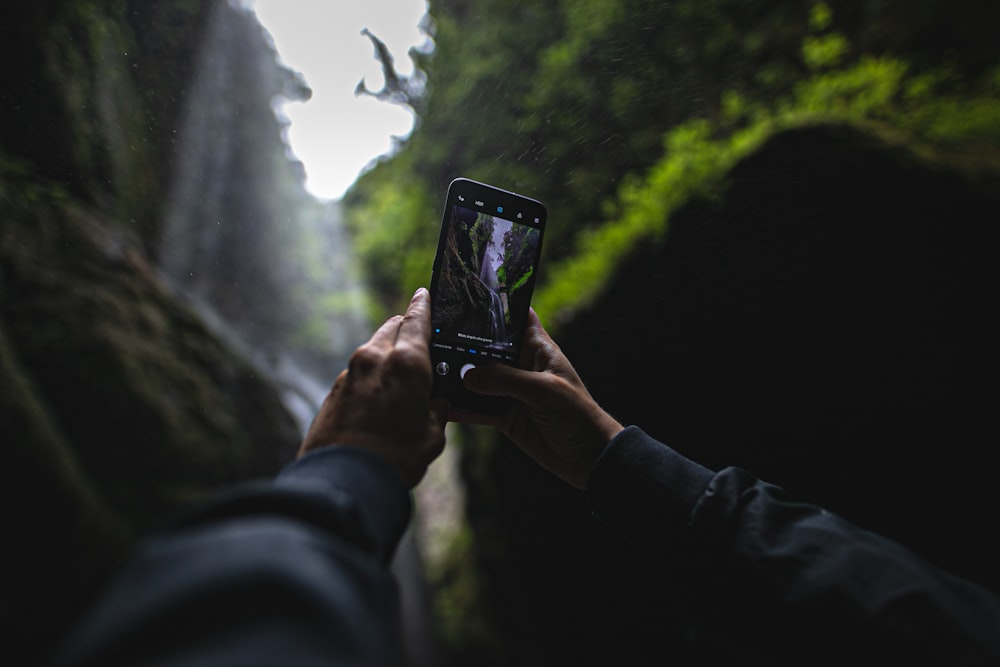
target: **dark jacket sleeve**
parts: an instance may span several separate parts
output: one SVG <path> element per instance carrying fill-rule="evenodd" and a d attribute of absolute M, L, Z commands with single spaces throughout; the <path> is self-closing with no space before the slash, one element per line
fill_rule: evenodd
<path fill-rule="evenodd" d="M 272 481 L 248 484 L 205 505 L 139 544 L 131 559 L 70 640 L 55 663 L 60 666 L 102 665 L 216 665 L 402 665 L 396 584 L 387 567 L 410 517 L 411 501 L 407 487 L 395 471 L 371 453 L 347 447 L 331 447 L 311 453 L 288 466 Z"/>
<path fill-rule="evenodd" d="M 704 598 L 741 611 L 735 622 L 755 629 L 749 635 L 767 642 L 808 648 L 801 659 L 814 664 L 820 655 L 919 659 L 919 664 L 1000 665 L 1000 597 L 985 588 L 942 571 L 909 550 L 817 506 L 792 500 L 780 489 L 734 467 L 714 472 L 688 459 L 634 427 L 629 427 L 610 443 L 595 466 L 587 494 L 597 517 L 644 547 L 664 554 L 682 549 L 703 566 L 690 569 L 699 579 L 694 583 Z"/>

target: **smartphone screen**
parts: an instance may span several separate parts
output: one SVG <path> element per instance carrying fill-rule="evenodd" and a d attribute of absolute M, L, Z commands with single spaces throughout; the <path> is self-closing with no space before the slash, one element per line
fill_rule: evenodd
<path fill-rule="evenodd" d="M 434 395 L 446 397 L 453 408 L 483 414 L 499 414 L 509 409 L 510 399 L 483 396 L 463 389 L 462 377 L 469 368 L 486 363 L 517 364 L 521 341 L 536 280 L 547 211 L 542 203 L 528 197 L 465 178 L 457 178 L 448 189 L 430 286 L 432 314 L 431 360 L 434 373 Z"/>

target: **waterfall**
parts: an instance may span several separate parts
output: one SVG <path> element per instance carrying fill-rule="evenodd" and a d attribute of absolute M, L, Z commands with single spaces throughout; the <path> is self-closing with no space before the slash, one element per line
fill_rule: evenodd
<path fill-rule="evenodd" d="M 280 65 L 270 41 L 251 10 L 230 2 L 218 2 L 213 9 L 175 137 L 176 155 L 157 250 L 157 259 L 168 281 L 187 297 L 217 333 L 242 352 L 277 386 L 304 432 L 337 372 L 345 365 L 349 354 L 370 335 L 371 325 L 364 313 L 364 293 L 337 202 L 321 202 L 305 191 L 303 166 L 293 159 L 283 138 L 284 126 L 275 111 L 276 99 L 306 99 L 310 92 L 299 76 Z"/>
<path fill-rule="evenodd" d="M 497 274 L 498 269 L 502 262 L 502 256 L 499 251 L 495 252 L 494 258 L 490 260 L 490 249 L 496 247 L 497 227 L 494 227 L 494 238 L 490 241 L 484 254 L 480 270 L 480 279 L 490 292 L 490 299 L 488 328 L 493 342 L 489 347 L 500 349 L 506 349 L 505 343 L 507 337 L 505 311 L 506 311 L 505 301 L 500 293 L 500 289 Z"/>
<path fill-rule="evenodd" d="M 338 202 L 321 202 L 305 191 L 302 167 L 290 157 L 274 100 L 309 94 L 302 81 L 279 65 L 274 50 L 251 10 L 221 1 L 214 8 L 176 139 L 177 151 L 157 256 L 166 279 L 186 296 L 218 334 L 242 352 L 277 386 L 304 434 L 329 387 L 356 347 L 368 339 L 373 328 L 364 311 L 365 295 Z M 429 604 L 414 534 L 408 530 L 397 551 L 392 568 L 399 574 L 408 649 L 421 659 L 413 667 L 435 664 L 429 656 Z M 435 488 L 445 486 L 455 466 L 439 472 Z"/>

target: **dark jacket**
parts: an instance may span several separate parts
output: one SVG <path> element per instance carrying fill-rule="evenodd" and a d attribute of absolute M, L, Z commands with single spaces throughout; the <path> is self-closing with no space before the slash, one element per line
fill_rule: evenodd
<path fill-rule="evenodd" d="M 291 667 L 343 665 L 402 666 L 398 588 L 388 566 L 411 515 L 411 498 L 401 477 L 375 454 L 347 447 L 330 447 L 310 453 L 289 465 L 273 481 L 246 485 L 213 501 L 141 543 L 122 572 L 70 640 L 57 665 L 142 666 L 146 665 L 229 666 L 281 665 Z"/>
<path fill-rule="evenodd" d="M 210 503 L 144 542 L 66 647 L 58 667 L 129 665 L 241 666 L 403 665 L 398 592 L 388 566 L 411 515 L 411 498 L 401 478 L 377 456 L 350 447 L 332 447 L 311 453 L 290 465 L 273 481 L 245 486 Z M 746 663 L 782 660 L 809 665 L 878 659 L 952 665 L 1000 664 L 1000 598 L 985 589 L 942 572 L 901 546 L 862 529 L 821 508 L 787 498 L 782 490 L 734 467 L 715 472 L 689 460 L 632 426 L 610 443 L 595 466 L 587 495 L 598 518 L 682 570 L 692 594 L 728 621 Z M 664 665 L 670 662 L 671 646 L 664 646 Z"/>
<path fill-rule="evenodd" d="M 593 472 L 587 494 L 597 517 L 635 543 L 654 551 L 679 570 L 694 611 L 720 626 L 702 634 L 726 639 L 729 654 L 739 654 L 744 664 L 877 664 L 877 660 L 928 665 L 1000 665 L 1000 595 L 941 570 L 901 545 L 861 528 L 820 507 L 787 497 L 783 490 L 735 467 L 714 472 L 693 462 L 634 427 L 628 427 L 605 449 Z"/>

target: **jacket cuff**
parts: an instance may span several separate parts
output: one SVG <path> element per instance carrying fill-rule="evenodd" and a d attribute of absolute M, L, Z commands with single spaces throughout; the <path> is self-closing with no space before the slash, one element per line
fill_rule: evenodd
<path fill-rule="evenodd" d="M 276 486 L 322 495 L 337 506 L 340 514 L 348 513 L 360 531 L 364 547 L 374 551 L 383 561 L 389 562 L 411 517 L 412 503 L 409 491 L 400 475 L 379 456 L 366 450 L 349 446 L 329 446 L 311 452 L 287 465 L 276 477 Z"/>
<path fill-rule="evenodd" d="M 624 533 L 633 541 L 643 543 L 654 541 L 666 546 L 686 533 L 693 509 L 711 482 L 715 472 L 684 457 L 669 447 L 652 438 L 636 426 L 629 426 L 613 438 L 595 463 L 587 490 L 588 501 L 595 517 Z"/>

